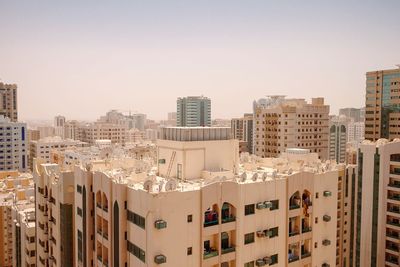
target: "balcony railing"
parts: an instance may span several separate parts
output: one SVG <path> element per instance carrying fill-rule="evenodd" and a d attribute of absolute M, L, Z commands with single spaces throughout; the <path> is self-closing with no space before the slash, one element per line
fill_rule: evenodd
<path fill-rule="evenodd" d="M 299 209 L 300 207 L 300 205 L 298 204 L 294 204 L 289 206 L 289 210 Z"/>
<path fill-rule="evenodd" d="M 393 182 L 388 184 L 388 186 L 398 188 L 400 188 L 400 182 L 396 181 Z"/>
<path fill-rule="evenodd" d="M 215 226 L 213 225 L 218 225 L 218 219 L 215 220 L 207 221 L 204 222 L 204 227 Z"/>
<path fill-rule="evenodd" d="M 388 212 L 391 212 L 400 214 L 400 208 L 396 207 L 390 207 L 389 209 L 388 207 Z"/>
<path fill-rule="evenodd" d="M 223 223 L 221 224 L 226 223 L 232 222 L 236 220 L 235 216 L 231 215 L 228 215 L 230 216 L 224 217 L 221 218 L 222 222 Z"/>
<path fill-rule="evenodd" d="M 399 262 L 397 258 L 386 258 L 386 261 L 397 265 Z"/>
<path fill-rule="evenodd" d="M 392 200 L 395 200 L 400 201 L 400 195 L 389 195 L 389 197 L 388 198 Z"/>
<path fill-rule="evenodd" d="M 288 260 L 289 263 L 294 262 L 299 260 L 299 256 L 297 255 L 290 255 L 289 253 Z"/>
<path fill-rule="evenodd" d="M 302 252 L 301 258 L 303 259 L 311 256 L 311 252 L 307 252 L 307 251 L 303 253 Z"/>
<path fill-rule="evenodd" d="M 400 227 L 400 222 L 398 222 L 388 221 L 387 223 L 391 225 L 392 225 Z"/>
<path fill-rule="evenodd" d="M 226 254 L 232 252 L 236 251 L 235 250 L 235 247 L 231 246 L 233 247 L 221 248 L 221 254 Z"/>
<path fill-rule="evenodd" d="M 387 245 L 386 248 L 387 249 L 397 252 L 399 252 L 399 247 L 394 245 Z"/>
<path fill-rule="evenodd" d="M 292 231 L 294 232 L 289 232 L 289 237 L 295 236 L 300 234 L 299 231 Z"/>
<path fill-rule="evenodd" d="M 304 228 L 303 226 L 302 233 L 304 233 L 311 232 L 312 230 L 311 226 L 305 226 Z"/>
<path fill-rule="evenodd" d="M 218 252 L 217 250 L 213 250 L 211 251 L 205 251 L 203 257 L 205 259 L 211 258 L 217 256 L 218 256 Z"/>
<path fill-rule="evenodd" d="M 399 233 L 395 232 L 389 232 L 388 231 L 387 236 L 391 238 L 399 239 Z"/>

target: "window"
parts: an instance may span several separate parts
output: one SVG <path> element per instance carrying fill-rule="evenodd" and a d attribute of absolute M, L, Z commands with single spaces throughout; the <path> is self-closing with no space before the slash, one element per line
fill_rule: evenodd
<path fill-rule="evenodd" d="M 128 221 L 129 221 L 142 228 L 143 229 L 145 229 L 145 218 L 135 213 L 128 210 Z"/>
<path fill-rule="evenodd" d="M 248 204 L 250 205 L 245 205 L 245 215 L 250 215 L 255 213 L 255 205 L 253 204 Z"/>
<path fill-rule="evenodd" d="M 250 261 L 252 262 L 248 262 L 244 264 L 244 267 L 254 267 L 255 265 L 254 266 L 254 261 Z"/>
<path fill-rule="evenodd" d="M 134 244 L 129 241 L 127 241 L 128 245 L 128 251 L 143 262 L 145 263 L 145 251 L 140 248 Z"/>
<path fill-rule="evenodd" d="M 187 255 L 192 255 L 192 247 L 188 247 L 187 250 Z"/>
<path fill-rule="evenodd" d="M 279 200 L 273 200 L 271 201 L 272 205 L 270 209 L 271 210 L 275 210 L 279 209 Z"/>
<path fill-rule="evenodd" d="M 271 255 L 270 260 L 271 258 L 271 261 L 269 265 L 277 264 L 278 262 L 278 254 L 273 254 L 275 255 Z"/>
<path fill-rule="evenodd" d="M 178 179 L 182 179 L 182 164 L 177 164 L 177 177 Z"/>
<path fill-rule="evenodd" d="M 278 231 L 279 233 L 278 227 L 273 227 L 275 228 L 270 228 L 269 231 L 269 237 L 272 238 L 278 236 Z"/>
<path fill-rule="evenodd" d="M 78 216 L 82 217 L 82 209 L 79 207 L 77 207 L 77 212 Z"/>
<path fill-rule="evenodd" d="M 82 186 L 81 185 L 77 185 L 77 191 L 78 193 L 82 193 Z"/>
<path fill-rule="evenodd" d="M 246 234 L 245 233 L 244 240 L 244 244 L 247 244 L 254 243 L 254 232 Z"/>
<path fill-rule="evenodd" d="M 187 216 L 187 222 L 190 223 L 192 222 L 193 218 L 193 216 L 191 214 Z"/>

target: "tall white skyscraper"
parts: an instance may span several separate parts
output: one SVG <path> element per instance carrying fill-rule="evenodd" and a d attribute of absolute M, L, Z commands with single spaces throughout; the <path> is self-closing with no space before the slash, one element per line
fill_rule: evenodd
<path fill-rule="evenodd" d="M 28 148 L 27 139 L 27 127 L 25 123 L 11 122 L 10 118 L 6 118 L 0 114 L 0 170 L 18 170 L 22 172 L 27 170 L 28 161 L 27 160 L 27 152 Z"/>
<path fill-rule="evenodd" d="M 209 98 L 202 96 L 191 96 L 187 97 L 177 98 L 177 127 L 193 127 L 206 126 L 211 127 L 211 101 Z"/>

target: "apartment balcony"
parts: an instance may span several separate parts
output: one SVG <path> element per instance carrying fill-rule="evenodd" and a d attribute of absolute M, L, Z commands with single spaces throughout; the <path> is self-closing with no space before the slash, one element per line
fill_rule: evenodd
<path fill-rule="evenodd" d="M 218 256 L 219 253 L 217 252 L 219 251 L 214 248 L 212 248 L 208 251 L 204 251 L 203 258 L 203 259 L 207 259 Z"/>
<path fill-rule="evenodd" d="M 394 181 L 391 181 L 388 185 L 389 187 L 400 188 L 400 181 L 392 180 Z"/>
<path fill-rule="evenodd" d="M 236 218 L 234 215 L 230 215 L 228 216 L 222 216 L 221 221 L 223 222 L 221 222 L 222 224 L 226 223 L 233 222 L 237 219 Z"/>
<path fill-rule="evenodd" d="M 235 252 L 235 248 L 234 246 L 230 246 L 230 247 L 221 248 L 221 254 L 225 254 L 233 252 Z"/>
<path fill-rule="evenodd" d="M 390 195 L 389 194 L 388 199 L 398 201 L 400 201 L 400 195 Z"/>
<path fill-rule="evenodd" d="M 218 225 L 219 222 L 218 217 L 218 212 L 214 211 L 209 211 L 205 213 L 204 227 L 208 227 L 216 225 Z"/>
<path fill-rule="evenodd" d="M 290 263 L 298 261 L 300 258 L 298 255 L 289 255 L 288 258 L 288 262 Z"/>
<path fill-rule="evenodd" d="M 392 207 L 388 207 L 387 211 L 390 212 L 398 214 L 400 214 L 400 208 L 396 206 L 390 206 Z"/>
<path fill-rule="evenodd" d="M 311 256 L 311 252 L 307 251 L 306 251 L 302 253 L 301 258 L 303 259 L 307 258 Z"/>
<path fill-rule="evenodd" d="M 312 227 L 310 226 L 306 226 L 302 228 L 302 233 L 307 233 L 312 231 Z"/>
<path fill-rule="evenodd" d="M 399 240 L 400 238 L 400 236 L 398 232 L 391 231 L 387 231 L 386 235 L 387 237 Z"/>

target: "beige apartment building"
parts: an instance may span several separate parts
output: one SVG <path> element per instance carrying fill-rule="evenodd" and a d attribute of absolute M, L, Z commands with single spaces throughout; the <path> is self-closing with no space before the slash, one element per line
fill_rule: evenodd
<path fill-rule="evenodd" d="M 74 247 L 73 247 L 75 236 L 73 236 L 75 211 L 74 210 L 74 174 L 68 171 L 62 172 L 57 164 L 45 163 L 36 163 L 33 171 L 36 194 L 36 250 L 37 248 L 36 266 L 51 266 L 55 267 L 60 266 L 74 266 Z"/>
<path fill-rule="evenodd" d="M 5 84 L 1 82 L 0 83 L 0 115 L 4 115 L 3 116 L 8 118 L 13 122 L 17 122 L 18 120 L 18 116 L 17 103 L 18 105 L 17 96 L 17 85 L 15 84 Z"/>
<path fill-rule="evenodd" d="M 245 152 L 247 152 L 253 154 L 253 126 L 254 122 L 253 115 L 252 113 L 250 114 L 246 114 L 241 118 L 235 118 L 231 120 L 231 127 L 233 138 L 239 140 L 239 149 L 240 153 Z"/>
<path fill-rule="evenodd" d="M 29 161 L 29 165 L 31 170 L 33 170 L 33 163 L 35 159 L 40 159 L 47 163 L 51 163 L 51 152 L 54 150 L 64 150 L 67 148 L 76 146 L 77 147 L 83 147 L 87 145 L 87 144 L 78 140 L 67 139 L 63 139 L 57 135 L 53 137 L 49 137 L 43 138 L 39 140 L 34 140 L 30 142 L 30 146 L 29 153 L 30 151 Z"/>
<path fill-rule="evenodd" d="M 103 122 L 97 122 L 84 125 L 80 125 L 78 128 L 78 134 L 79 140 L 90 144 L 94 144 L 96 140 L 111 140 L 112 143 L 124 144 L 127 140 L 128 133 L 128 129 L 126 125 L 122 125 Z"/>
<path fill-rule="evenodd" d="M 271 96 L 270 98 L 258 103 L 256 102 L 254 108 L 254 118 L 255 122 L 254 129 L 254 154 L 261 157 L 276 157 L 288 148 L 301 148 L 310 149 L 311 152 L 318 153 L 320 159 L 324 160 L 328 159 L 329 121 L 329 105 L 324 105 L 324 98 L 313 98 L 310 104 L 303 99 L 287 99 L 283 96 Z"/>
<path fill-rule="evenodd" d="M 34 212 L 35 205 L 34 201 L 33 176 L 27 173 L 7 172 L 0 172 L 1 176 L 0 181 L 0 266 L 8 267 L 17 266 L 27 266 L 31 267 L 35 262 L 35 257 L 36 251 L 34 246 L 31 241 L 34 240 L 35 235 Z M 18 261 L 19 265 L 16 264 Z"/>
<path fill-rule="evenodd" d="M 390 143 L 387 139 L 380 139 L 376 142 L 364 141 L 359 150 L 358 155 L 358 174 L 356 184 L 356 195 L 354 205 L 354 220 L 355 230 L 354 253 L 353 266 L 385 266 L 392 267 L 400 265 L 399 253 L 400 249 L 400 140 L 396 139 Z"/>
<path fill-rule="evenodd" d="M 37 194 L 37 230 L 38 266 L 46 266 L 46 262 L 58 267 L 63 255 L 56 251 L 59 247 L 68 248 L 68 254 L 74 261 L 70 266 L 99 266 L 267 266 L 336 266 L 338 260 L 348 256 L 337 253 L 337 238 L 347 238 L 338 221 L 347 220 L 342 210 L 338 213 L 339 203 L 346 201 L 341 192 L 347 171 L 333 162 L 321 162 L 316 153 L 312 153 L 307 149 L 288 149 L 278 158 L 245 157 L 240 163 L 238 141 L 232 138 L 230 128 L 200 128 L 164 128 L 157 145 L 157 167 L 144 171 L 137 168 L 136 161 L 115 158 L 90 161 L 65 170 L 56 164 L 37 164 L 34 172 Z M 68 218 L 60 219 L 60 204 L 68 204 Z M 65 235 L 74 243 L 65 244 Z M 70 227 L 60 227 L 65 223 Z"/>
<path fill-rule="evenodd" d="M 335 116 L 330 119 L 329 132 L 329 159 L 334 160 L 338 163 L 345 163 L 346 159 L 347 132 L 347 128 L 348 124 L 346 118 L 347 117 L 337 117 Z"/>
<path fill-rule="evenodd" d="M 385 138 L 391 140 L 395 138 L 400 138 L 400 68 L 396 69 L 384 70 L 366 72 L 366 95 L 365 126 L 365 139 L 375 141 L 381 138 Z"/>

